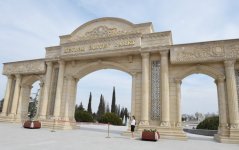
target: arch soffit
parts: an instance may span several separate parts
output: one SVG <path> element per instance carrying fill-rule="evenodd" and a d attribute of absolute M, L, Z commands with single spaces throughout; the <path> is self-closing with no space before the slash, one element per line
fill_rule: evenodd
<path fill-rule="evenodd" d="M 77 70 L 77 71 L 72 74 L 73 77 L 77 79 L 80 79 L 85 76 L 95 71 L 103 69 L 114 69 L 122 71 L 127 73 L 132 76 L 132 74 L 129 69 L 125 66 L 118 63 L 105 61 L 98 61 L 96 62 L 90 63 L 85 65 Z"/>
<path fill-rule="evenodd" d="M 216 81 L 218 78 L 222 78 L 225 79 L 225 75 L 221 72 L 212 67 L 207 66 L 203 65 L 199 65 L 191 67 L 184 71 L 175 78 L 178 80 L 182 80 L 188 76 L 193 74 L 197 74 L 202 73 L 200 74 L 205 74 L 215 79 Z"/>
<path fill-rule="evenodd" d="M 35 82 L 39 80 L 42 84 L 43 82 L 43 78 L 39 75 L 29 75 L 24 77 L 23 77 L 22 81 L 22 85 L 31 85 Z"/>

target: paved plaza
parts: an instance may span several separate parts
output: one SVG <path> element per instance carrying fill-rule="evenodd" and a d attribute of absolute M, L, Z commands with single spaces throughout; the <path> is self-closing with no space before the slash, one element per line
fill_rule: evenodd
<path fill-rule="evenodd" d="M 22 128 L 20 124 L 0 123 L 0 150 L 24 150 L 28 149 L 41 150 L 144 150 L 156 149 L 163 150 L 175 150 L 177 149 L 184 150 L 239 150 L 239 144 L 228 144 L 218 143 L 213 140 L 212 137 L 208 137 L 195 135 L 188 135 L 190 140 L 184 141 L 161 139 L 156 142 L 146 141 L 142 141 L 139 139 L 130 139 L 130 137 L 121 136 L 120 133 L 126 130 L 126 127 L 110 126 L 111 131 L 110 134 L 110 138 L 106 138 L 107 134 L 107 125 L 101 125 L 81 124 L 80 129 L 70 130 L 59 130 L 55 132 L 51 132 L 51 129 L 41 128 L 43 129 L 26 129 Z"/>

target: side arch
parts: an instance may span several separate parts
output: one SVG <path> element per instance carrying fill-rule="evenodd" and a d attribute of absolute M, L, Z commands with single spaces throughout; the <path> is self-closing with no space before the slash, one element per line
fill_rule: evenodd
<path fill-rule="evenodd" d="M 31 85 L 35 82 L 39 80 L 41 84 L 42 83 L 44 82 L 42 76 L 38 75 L 29 75 L 25 77 L 22 79 L 22 80 L 21 84 L 24 85 Z"/>
<path fill-rule="evenodd" d="M 192 74 L 196 73 L 200 73 L 205 74 L 215 79 L 216 80 L 220 78 L 221 78 L 225 79 L 225 75 L 221 72 L 212 67 L 207 66 L 203 65 L 196 65 L 198 66 L 194 66 L 187 69 L 181 73 L 176 76 L 175 79 L 178 80 L 182 80 L 186 77 Z"/>

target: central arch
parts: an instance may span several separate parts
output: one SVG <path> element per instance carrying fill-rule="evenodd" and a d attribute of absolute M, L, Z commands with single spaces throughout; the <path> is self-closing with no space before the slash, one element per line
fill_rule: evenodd
<path fill-rule="evenodd" d="M 132 77 L 132 81 L 131 98 L 131 114 L 135 114 L 135 109 L 136 105 L 135 100 L 135 96 L 134 96 L 136 91 L 135 90 L 134 85 L 136 82 L 137 78 L 135 78 L 136 74 L 127 67 L 119 63 L 114 62 L 110 61 L 103 61 L 99 60 L 101 61 L 97 61 L 85 64 L 86 65 L 75 65 L 74 67 L 74 71 L 68 74 L 65 79 L 65 83 L 66 90 L 68 94 L 64 94 L 63 92 L 63 96 L 65 100 L 66 101 L 61 104 L 65 107 L 65 114 L 63 114 L 63 116 L 65 115 L 65 120 L 67 120 L 75 122 L 75 118 L 74 117 L 76 101 L 77 89 L 77 84 L 81 79 L 87 75 L 99 70 L 108 69 L 118 70 L 123 72 L 126 73 Z M 69 91 L 69 92 L 67 91 L 68 89 Z"/>
<path fill-rule="evenodd" d="M 132 74 L 129 69 L 125 66 L 118 63 L 106 61 L 96 61 L 98 62 L 93 62 L 85 65 L 80 68 L 74 73 L 73 74 L 74 78 L 78 79 L 79 80 L 86 75 L 98 70 L 105 69 L 114 69 L 122 71 L 127 73 L 132 76 Z"/>

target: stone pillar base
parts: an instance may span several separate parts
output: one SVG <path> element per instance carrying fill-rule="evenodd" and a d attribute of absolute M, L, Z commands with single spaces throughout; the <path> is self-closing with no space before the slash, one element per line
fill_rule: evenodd
<path fill-rule="evenodd" d="M 74 121 L 67 120 L 69 121 L 64 120 L 48 119 L 44 120 L 41 120 L 42 126 L 44 128 L 48 128 L 52 130 L 64 130 L 75 129 L 79 128 L 76 124 L 76 122 Z"/>
<path fill-rule="evenodd" d="M 0 115 L 2 117 L 6 117 L 8 115 L 6 113 L 2 112 Z"/>
<path fill-rule="evenodd" d="M 164 139 L 168 139 L 183 140 L 183 141 L 188 139 L 185 132 L 184 132 L 182 128 L 168 128 L 157 126 L 153 126 L 147 125 L 149 126 L 136 126 L 136 129 L 134 134 L 136 138 L 137 137 L 141 138 L 142 132 L 145 129 L 155 129 L 159 132 L 160 136 L 160 138 Z M 122 135 L 127 136 L 131 136 L 131 132 L 128 128 L 128 130 L 122 133 Z"/>
<path fill-rule="evenodd" d="M 218 135 L 217 133 L 214 137 L 214 139 L 217 141 L 223 143 L 238 144 L 239 144 L 239 128 L 230 128 L 232 129 L 226 128 L 228 129 L 220 130 L 219 129 Z"/>
<path fill-rule="evenodd" d="M 47 116 L 43 115 L 39 115 L 38 118 L 38 120 L 46 120 L 47 118 Z"/>
<path fill-rule="evenodd" d="M 149 121 L 145 120 L 141 120 L 139 124 L 139 126 L 148 126 L 149 125 Z"/>
<path fill-rule="evenodd" d="M 169 124 L 171 123 L 167 121 L 163 121 L 160 123 L 160 127 L 164 127 L 168 128 L 172 125 Z"/>
<path fill-rule="evenodd" d="M 8 117 L 14 119 L 16 116 L 17 115 L 12 113 L 8 115 Z"/>

